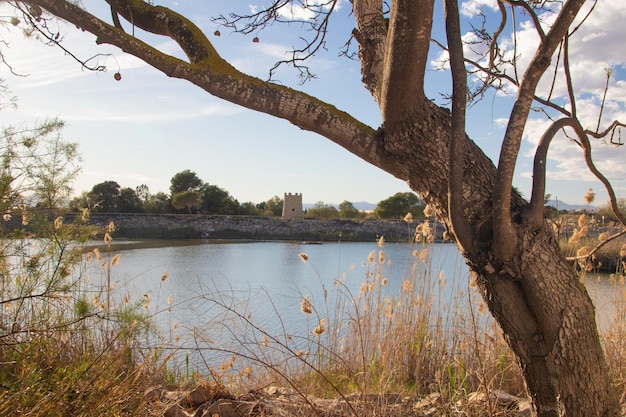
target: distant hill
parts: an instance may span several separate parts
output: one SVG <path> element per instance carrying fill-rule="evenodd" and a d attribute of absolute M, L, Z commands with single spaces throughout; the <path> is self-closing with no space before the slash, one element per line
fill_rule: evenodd
<path fill-rule="evenodd" d="M 576 205 L 569 204 L 559 200 L 549 200 L 546 205 L 557 208 L 559 210 L 565 210 L 570 211 L 583 210 L 594 211 L 598 208 L 592 205 L 588 205 L 584 204 Z"/>
<path fill-rule="evenodd" d="M 560 200 L 549 200 L 546 205 L 558 208 L 558 210 L 565 210 L 570 211 L 583 210 L 594 211 L 598 208 L 592 205 L 581 204 L 577 205 L 569 204 Z M 353 206 L 357 209 L 361 211 L 372 211 L 376 208 L 377 204 L 367 202 L 363 201 L 357 202 L 352 202 Z M 303 209 L 306 210 L 314 207 L 316 205 L 313 203 L 303 203 Z M 338 203 L 324 203 L 333 206 L 338 207 Z"/>
<path fill-rule="evenodd" d="M 353 206 L 358 210 L 363 211 L 372 211 L 376 208 L 377 204 L 375 204 L 363 201 L 359 201 L 361 202 L 352 202 Z M 303 203 L 303 209 L 306 210 L 315 207 L 315 203 Z M 323 203 L 329 205 L 336 207 L 338 207 L 339 203 Z"/>

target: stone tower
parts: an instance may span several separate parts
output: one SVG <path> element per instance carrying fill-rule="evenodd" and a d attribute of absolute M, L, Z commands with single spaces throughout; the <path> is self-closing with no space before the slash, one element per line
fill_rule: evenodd
<path fill-rule="evenodd" d="M 282 218 L 291 219 L 299 219 L 304 217 L 302 202 L 302 193 L 290 194 L 285 193 L 283 203 Z"/>

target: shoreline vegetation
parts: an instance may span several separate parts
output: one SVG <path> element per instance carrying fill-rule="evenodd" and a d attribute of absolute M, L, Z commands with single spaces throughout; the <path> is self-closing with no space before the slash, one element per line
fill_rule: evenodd
<path fill-rule="evenodd" d="M 315 302 L 304 295 L 298 313 L 308 317 L 309 329 L 302 334 L 267 331 L 248 314 L 244 301 L 229 293 L 204 289 L 195 300 L 221 312 L 220 319 L 204 329 L 181 329 L 185 324 L 172 323 L 169 335 L 163 335 L 154 325 L 155 315 L 167 315 L 170 308 L 186 308 L 190 300 L 167 300 L 167 305 L 155 305 L 149 294 L 131 296 L 113 285 L 116 265 L 124 260 L 116 251 L 148 245 L 194 244 L 219 239 L 214 227 L 209 238 L 181 239 L 176 231 L 170 239 L 131 238 L 126 232 L 147 223 L 160 227 L 165 223 L 143 216 L 92 217 L 87 223 L 56 218 L 45 228 L 52 237 L 38 238 L 25 234 L 3 241 L 3 253 L 17 262 L 4 263 L 0 327 L 0 385 L 2 392 L 0 415 L 56 416 L 157 416 L 178 417 L 219 415 L 223 417 L 248 416 L 387 416 L 391 417 L 456 415 L 489 416 L 528 416 L 531 411 L 520 369 L 501 332 L 472 285 L 455 277 L 432 276 L 428 237 L 444 233 L 435 222 L 367 222 L 368 228 L 388 223 L 402 230 L 404 241 L 413 246 L 413 264 L 397 292 L 388 291 L 385 278 L 387 263 L 383 234 L 374 238 L 379 247 L 362 261 L 368 266 L 358 293 L 352 292 L 341 278 L 328 291 L 335 295 Z M 614 273 L 615 311 L 613 325 L 601 336 L 616 389 L 626 393 L 626 294 L 623 282 Z M 341 236 L 358 236 L 347 227 L 362 227 L 363 222 L 304 220 L 296 226 L 308 226 L 318 234 L 287 234 L 294 240 L 323 241 Z M 592 245 L 593 228 L 577 222 L 570 233 L 561 229 L 565 251 L 578 252 L 582 244 Z M 158 216 L 187 230 L 216 221 L 213 215 L 203 219 L 192 216 Z M 253 218 L 246 222 L 267 228 L 295 225 L 294 221 Z M 439 286 L 450 286 L 454 295 L 451 300 L 438 300 L 435 294 Z M 227 344 L 214 342 L 213 331 L 232 336 Z M 310 259 L 303 244 L 300 259 L 315 270 L 315 259 Z M 189 363 L 190 351 L 206 359 L 203 366 Z M 88 278 L 94 273 L 105 274 L 105 285 L 97 285 Z M 219 218 L 220 225 L 246 224 L 240 219 Z M 335 228 L 333 234 L 319 234 L 321 223 Z M 129 218 L 135 219 L 135 228 L 124 225 Z M 239 236 L 221 241 L 246 242 Z M 90 245 L 95 235 L 101 238 L 99 245 Z M 584 276 L 588 265 L 576 265 Z M 421 230 L 421 238 L 416 242 L 416 230 Z"/>
<path fill-rule="evenodd" d="M 335 242 L 339 241 L 372 242 L 382 236 L 389 242 L 407 242 L 408 236 L 425 221 L 415 221 L 379 219 L 283 219 L 279 217 L 169 214 L 91 214 L 90 224 L 101 228 L 112 222 L 116 223 L 116 241 L 125 240 L 124 244 L 140 247 L 147 245 L 166 245 L 177 240 L 181 244 L 193 244 L 197 242 L 235 242 L 258 241 Z M 608 236 L 616 233 L 621 229 L 614 223 L 597 220 L 592 216 L 572 214 L 561 216 L 553 224 L 563 255 L 574 258 L 587 248 L 592 248 Z M 626 235 L 608 243 L 583 264 L 578 264 L 577 269 L 585 268 L 589 271 L 624 274 L 622 249 L 626 243 Z M 429 220 L 428 224 L 435 242 L 442 243 L 451 242 L 444 238 L 445 228 L 435 220 Z M 72 221 L 74 216 L 66 216 L 66 221 Z"/>

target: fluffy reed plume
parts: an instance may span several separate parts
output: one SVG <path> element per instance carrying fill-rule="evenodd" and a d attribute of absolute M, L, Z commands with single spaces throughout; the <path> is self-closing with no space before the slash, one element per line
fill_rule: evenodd
<path fill-rule="evenodd" d="M 601 242 L 605 242 L 610 236 L 611 235 L 607 232 L 603 232 L 598 236 L 598 240 Z"/>
<path fill-rule="evenodd" d="M 428 218 L 432 217 L 435 215 L 435 211 L 433 207 L 429 204 L 427 205 L 426 205 L 423 211 L 423 212 L 427 219 Z"/>
<path fill-rule="evenodd" d="M 328 319 L 324 318 L 322 319 L 321 319 L 317 327 L 313 330 L 314 335 L 319 337 L 320 336 L 325 332 L 325 325 Z"/>
<path fill-rule="evenodd" d="M 309 258 L 307 254 L 305 253 L 301 253 L 298 255 L 303 262 L 307 262 Z"/>
<path fill-rule="evenodd" d="M 118 264 L 120 259 L 122 255 L 123 254 L 119 253 L 112 258 L 111 262 L 111 266 L 113 266 Z"/>
<path fill-rule="evenodd" d="M 626 244 L 624 244 L 620 249 L 619 255 L 621 256 L 619 257 L 625 258 L 626 256 Z"/>
<path fill-rule="evenodd" d="M 90 217 L 90 210 L 87 208 L 82 208 L 81 210 L 80 208 L 81 214 L 81 220 L 84 222 L 88 221 Z"/>
<path fill-rule="evenodd" d="M 112 233 L 116 230 L 115 225 L 113 221 L 110 221 L 107 226 L 107 231 L 108 233 Z"/>
<path fill-rule="evenodd" d="M 105 244 L 109 244 L 112 240 L 112 238 L 108 232 L 107 231 L 104 235 L 104 242 Z"/>
<path fill-rule="evenodd" d="M 578 224 L 581 228 L 588 224 L 588 220 L 587 215 L 583 213 L 583 214 L 580 215 L 578 219 Z"/>
<path fill-rule="evenodd" d="M 304 297 L 301 302 L 301 312 L 305 314 L 312 314 L 312 308 L 308 295 Z"/>
<path fill-rule="evenodd" d="M 57 217 L 54 221 L 54 229 L 59 229 L 63 224 L 63 218 L 61 217 Z"/>
<path fill-rule="evenodd" d="M 408 223 L 412 223 L 413 221 L 413 216 L 411 212 L 408 212 L 404 218 L 404 221 Z"/>
<path fill-rule="evenodd" d="M 165 271 L 162 275 L 161 278 L 161 282 L 163 282 L 167 281 L 167 280 L 169 276 L 169 271 Z"/>
<path fill-rule="evenodd" d="M 587 246 L 583 246 L 577 250 L 576 255 L 578 257 L 582 257 L 588 255 L 589 251 L 589 249 Z"/>
<path fill-rule="evenodd" d="M 591 204 L 595 199 L 595 194 L 591 188 L 590 187 L 584 197 L 584 199 L 587 204 Z"/>

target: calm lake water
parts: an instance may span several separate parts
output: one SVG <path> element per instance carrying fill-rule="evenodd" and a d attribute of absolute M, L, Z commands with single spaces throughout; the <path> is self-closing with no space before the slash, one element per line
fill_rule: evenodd
<path fill-rule="evenodd" d="M 308 296 L 319 318 L 332 315 L 339 289 L 344 297 L 358 297 L 360 286 L 368 278 L 379 273 L 388 282 L 384 290 L 390 295 L 397 293 L 405 279 L 413 277 L 426 288 L 443 314 L 458 314 L 458 308 L 469 310 L 471 290 L 468 283 L 468 271 L 456 247 L 451 244 L 430 244 L 426 246 L 386 242 L 381 249 L 376 243 L 329 243 L 304 245 L 286 242 L 218 243 L 204 242 L 167 242 L 168 246 L 154 247 L 101 251 L 106 260 L 121 252 L 119 262 L 110 269 L 110 280 L 119 301 L 127 296 L 132 299 L 150 301 L 145 305 L 167 340 L 195 344 L 199 334 L 214 341 L 224 337 L 238 337 L 232 334 L 224 335 L 224 326 L 216 327 L 216 323 L 238 318 L 249 319 L 269 333 L 305 334 L 318 324 L 315 313 L 311 316 L 300 313 L 301 298 Z M 601 328 L 609 326 L 614 315 L 614 300 L 622 295 L 622 285 L 614 285 L 605 278 L 598 281 L 593 275 L 586 280 L 591 295 L 599 309 L 598 317 Z M 107 282 L 107 272 L 93 265 L 88 271 L 92 282 Z M 473 306 L 479 303 L 478 297 L 474 294 Z M 300 254 L 306 254 L 308 260 L 304 262 Z M 341 280 L 341 286 L 336 285 L 336 280 Z"/>

